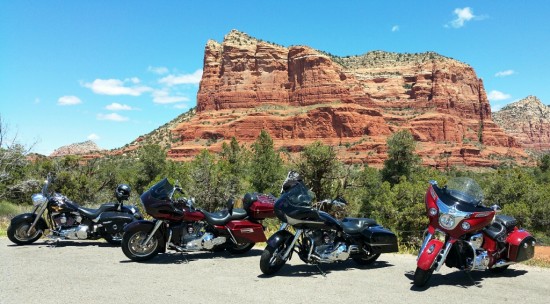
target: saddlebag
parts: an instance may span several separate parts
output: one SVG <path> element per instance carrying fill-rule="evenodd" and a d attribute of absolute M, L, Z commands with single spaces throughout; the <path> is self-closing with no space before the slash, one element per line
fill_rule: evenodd
<path fill-rule="evenodd" d="M 261 224 L 252 222 L 247 220 L 237 220 L 229 222 L 225 225 L 230 231 L 232 235 L 238 243 L 250 243 L 265 242 L 266 238 L 264 233 L 264 229 Z"/>
<path fill-rule="evenodd" d="M 534 255 L 535 246 L 536 242 L 535 238 L 530 235 L 527 231 L 523 230 L 515 230 L 509 234 L 506 240 L 509 245 L 508 252 L 508 260 L 515 262 L 520 262 L 525 261 L 531 259 Z"/>
<path fill-rule="evenodd" d="M 268 218 L 275 217 L 274 208 L 275 199 L 272 195 L 268 195 L 259 193 L 247 193 L 243 198 L 243 207 L 247 212 L 249 216 L 255 219 L 263 219 Z"/>
<path fill-rule="evenodd" d="M 98 224 L 102 225 L 104 230 L 108 233 L 112 234 L 113 233 L 122 232 L 125 225 L 131 223 L 134 219 L 133 215 L 125 213 L 117 212 L 103 212 L 99 217 Z"/>
<path fill-rule="evenodd" d="M 365 242 L 370 246 L 374 253 L 383 253 L 398 252 L 398 245 L 397 238 L 395 234 L 389 230 L 381 226 L 373 226 L 363 229 L 361 233 Z"/>

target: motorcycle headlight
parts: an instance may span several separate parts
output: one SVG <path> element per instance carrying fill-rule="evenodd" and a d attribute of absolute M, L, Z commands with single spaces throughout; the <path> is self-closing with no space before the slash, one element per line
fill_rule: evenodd
<path fill-rule="evenodd" d="M 461 225 L 462 229 L 466 231 L 470 229 L 471 227 L 471 225 L 467 222 L 463 222 Z"/>
<path fill-rule="evenodd" d="M 40 194 L 33 194 L 31 198 L 32 198 L 33 204 L 34 206 L 38 206 L 46 202 L 47 202 L 47 198 L 44 195 Z"/>
<path fill-rule="evenodd" d="M 444 228 L 450 229 L 454 227 L 455 223 L 455 221 L 454 216 L 447 214 L 442 214 L 439 219 L 439 224 Z"/>
<path fill-rule="evenodd" d="M 436 216 L 438 213 L 437 209 L 433 208 L 430 208 L 428 212 L 430 216 Z"/>

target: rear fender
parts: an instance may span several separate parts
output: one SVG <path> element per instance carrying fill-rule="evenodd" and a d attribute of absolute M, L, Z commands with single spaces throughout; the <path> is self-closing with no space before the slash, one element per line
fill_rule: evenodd
<path fill-rule="evenodd" d="M 146 220 L 139 220 L 131 223 L 125 226 L 124 227 L 124 233 L 137 232 L 141 231 L 149 233 L 154 229 L 155 222 Z M 166 250 L 167 235 L 165 226 L 164 224 L 159 227 L 160 228 L 156 231 L 155 236 L 160 240 L 159 247 L 160 252 L 165 252 Z"/>
<path fill-rule="evenodd" d="M 22 222 L 25 222 L 32 223 L 35 219 L 37 215 L 33 213 L 24 213 L 19 215 L 18 215 L 11 219 L 10 225 L 13 226 Z M 43 217 L 40 217 L 37 222 L 35 228 L 43 231 L 49 228 L 46 222 Z"/>
<path fill-rule="evenodd" d="M 285 242 L 292 238 L 293 236 L 291 233 L 286 230 L 281 230 L 279 231 L 278 231 L 274 234 L 267 240 L 267 244 L 272 247 L 277 248 L 280 244 Z"/>
<path fill-rule="evenodd" d="M 441 240 L 433 239 L 428 242 L 419 256 L 417 263 L 418 268 L 427 271 L 431 268 L 442 249 L 444 244 Z"/>

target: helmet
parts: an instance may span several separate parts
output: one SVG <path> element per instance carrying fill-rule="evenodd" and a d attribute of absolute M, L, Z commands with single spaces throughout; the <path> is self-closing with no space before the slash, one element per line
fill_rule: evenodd
<path fill-rule="evenodd" d="M 128 200 L 129 196 L 130 196 L 131 188 L 129 185 L 125 184 L 122 184 L 118 185 L 115 191 L 115 195 L 118 201 L 127 200 Z"/>

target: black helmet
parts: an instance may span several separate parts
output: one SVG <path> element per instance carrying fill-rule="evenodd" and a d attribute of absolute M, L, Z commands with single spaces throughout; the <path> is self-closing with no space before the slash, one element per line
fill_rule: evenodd
<path fill-rule="evenodd" d="M 129 185 L 125 184 L 122 184 L 118 185 L 115 191 L 115 195 L 118 201 L 127 200 L 128 200 L 129 196 L 130 196 L 131 188 Z"/>

